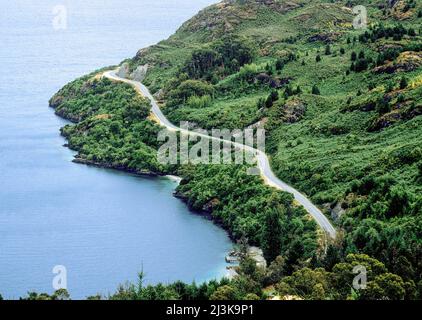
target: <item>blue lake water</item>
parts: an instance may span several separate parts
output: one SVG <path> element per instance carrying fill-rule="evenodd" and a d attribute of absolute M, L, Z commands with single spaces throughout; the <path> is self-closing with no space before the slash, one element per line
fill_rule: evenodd
<path fill-rule="evenodd" d="M 108 294 L 124 281 L 136 281 L 138 271 L 145 270 L 147 283 L 167 282 L 179 279 L 185 281 L 200 281 L 222 276 L 225 272 L 224 256 L 232 245 L 226 233 L 209 221 L 188 211 L 183 203 L 171 196 L 176 183 L 164 178 L 145 179 L 114 171 L 88 167 L 72 163 L 73 153 L 62 146 L 65 142 L 59 135 L 59 128 L 65 124 L 48 106 L 48 100 L 61 86 L 77 77 L 104 66 L 116 64 L 125 58 L 133 56 L 137 50 L 167 37 L 184 21 L 213 1 L 209 0 L 123 0 L 106 1 L 94 0 L 50 1 L 1 1 L 0 22 L 0 61 L 3 69 L 0 75 L 0 293 L 7 298 L 16 298 L 32 290 L 52 293 L 53 267 L 57 264 L 67 268 L 68 288 L 73 298 L 81 298 L 98 293 Z M 67 29 L 53 29 L 53 8 L 59 4 L 65 6 L 67 13 Z"/>

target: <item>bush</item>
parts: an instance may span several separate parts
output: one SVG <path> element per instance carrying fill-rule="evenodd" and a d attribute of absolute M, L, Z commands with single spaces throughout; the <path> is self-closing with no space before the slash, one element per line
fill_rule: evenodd
<path fill-rule="evenodd" d="M 186 80 L 181 83 L 176 89 L 170 92 L 171 99 L 181 102 L 187 101 L 189 97 L 195 96 L 199 97 L 207 95 L 212 95 L 214 91 L 213 86 L 203 81 L 197 80 Z"/>
<path fill-rule="evenodd" d="M 254 81 L 253 80 L 254 78 L 256 74 L 257 74 L 261 71 L 259 67 L 255 64 L 248 64 L 242 67 L 241 67 L 238 73 L 238 76 L 242 79 L 248 82 Z"/>
<path fill-rule="evenodd" d="M 220 301 L 223 300 L 235 300 L 236 298 L 236 292 L 234 288 L 228 285 L 226 285 L 221 287 L 220 287 L 211 295 L 210 300 Z"/>
<path fill-rule="evenodd" d="M 208 95 L 206 95 L 201 97 L 195 96 L 193 96 L 189 97 L 187 102 L 188 106 L 189 106 L 193 108 L 198 108 L 198 109 L 202 108 L 206 108 L 211 106 L 212 104 L 212 98 Z"/>

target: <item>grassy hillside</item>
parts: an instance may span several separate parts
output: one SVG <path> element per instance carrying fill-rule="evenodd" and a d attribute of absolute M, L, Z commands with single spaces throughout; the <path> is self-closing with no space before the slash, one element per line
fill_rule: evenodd
<path fill-rule="evenodd" d="M 319 249 L 316 224 L 302 207 L 297 206 L 290 194 L 276 190 L 265 185 L 258 176 L 247 175 L 248 165 L 196 165 L 162 165 L 157 159 L 157 151 L 160 145 L 157 138 L 159 130 L 163 129 L 147 118 L 149 114 L 150 103 L 139 95 L 130 85 L 114 82 L 99 76 L 102 71 L 98 71 L 71 82 L 54 95 L 50 101 L 50 106 L 54 108 L 57 114 L 76 123 L 61 128 L 61 134 L 68 139 L 68 146 L 78 152 L 74 162 L 116 169 L 140 175 L 156 175 L 175 174 L 184 178 L 177 190 L 176 196 L 184 200 L 192 210 L 209 215 L 230 233 L 233 239 L 247 238 L 249 243 L 263 247 L 265 256 L 271 260 L 281 253 L 286 254 L 298 246 L 303 250 L 294 262 L 311 259 Z M 267 221 L 267 216 L 275 213 L 280 220 L 274 225 Z M 274 241 L 270 241 L 274 230 L 279 230 L 279 237 Z"/>
<path fill-rule="evenodd" d="M 399 259 L 406 259 L 413 267 L 417 283 L 421 278 L 421 264 L 422 222 L 421 217 L 422 171 L 422 67 L 422 2 L 410 1 L 381 1 L 225 1 L 205 9 L 186 23 L 171 37 L 155 46 L 140 51 L 130 63 L 132 68 L 146 63 L 150 66 L 145 82 L 163 101 L 163 110 L 173 122 L 188 120 L 203 128 L 242 128 L 259 123 L 267 128 L 267 148 L 277 175 L 311 197 L 345 233 L 337 248 L 342 254 L 364 252 L 375 256 L 394 269 Z M 357 4 L 367 6 L 369 27 L 365 30 L 354 30 L 352 7 Z"/>

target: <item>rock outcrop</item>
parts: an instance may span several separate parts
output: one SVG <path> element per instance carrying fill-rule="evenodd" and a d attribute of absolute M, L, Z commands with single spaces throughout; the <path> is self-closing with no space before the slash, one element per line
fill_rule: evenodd
<path fill-rule="evenodd" d="M 375 68 L 371 71 L 376 74 L 387 73 L 389 74 L 399 72 L 407 72 L 412 71 L 416 69 L 422 65 L 422 53 L 420 52 L 406 51 L 401 53 L 395 62 L 390 62 L 384 65 Z"/>
<path fill-rule="evenodd" d="M 132 72 L 131 77 L 133 80 L 141 82 L 145 79 L 148 69 L 148 64 L 144 65 L 141 65 L 139 66 Z"/>

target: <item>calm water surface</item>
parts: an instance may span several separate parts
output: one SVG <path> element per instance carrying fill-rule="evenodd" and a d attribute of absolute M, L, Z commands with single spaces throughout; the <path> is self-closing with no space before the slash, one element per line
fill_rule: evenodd
<path fill-rule="evenodd" d="M 184 21 L 213 0 L 177 0 L 59 1 L 1 1 L 0 22 L 0 61 L 3 69 L 0 75 L 0 293 L 6 298 L 16 298 L 31 290 L 52 292 L 53 266 L 66 265 L 68 276 L 68 288 L 73 298 L 82 298 L 88 295 L 111 292 L 122 282 L 136 280 L 137 273 L 143 267 L 149 283 L 166 282 L 178 279 L 186 281 L 199 281 L 221 276 L 225 273 L 224 255 L 232 247 L 227 234 L 207 220 L 189 212 L 184 204 L 171 196 L 176 184 L 168 179 L 144 179 L 113 171 L 72 164 L 73 153 L 62 146 L 65 142 L 59 135 L 59 128 L 65 124 L 47 105 L 48 99 L 64 84 L 83 74 L 107 65 L 113 65 L 135 54 L 137 50 L 167 37 Z M 56 30 L 52 27 L 53 9 L 58 4 L 66 6 L 68 17 L 66 30 Z"/>

